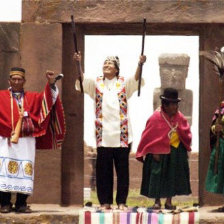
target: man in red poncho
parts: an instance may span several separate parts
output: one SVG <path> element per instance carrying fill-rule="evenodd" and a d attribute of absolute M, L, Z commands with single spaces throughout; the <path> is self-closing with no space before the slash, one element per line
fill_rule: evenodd
<path fill-rule="evenodd" d="M 164 90 L 164 94 L 160 96 L 162 106 L 155 111 L 152 116 L 148 119 L 145 130 L 144 130 L 137 150 L 136 157 L 139 160 L 143 162 L 143 172 L 141 190 L 141 194 L 150 198 L 155 198 L 155 202 L 152 209 L 161 209 L 161 202 L 160 198 L 166 198 L 165 207 L 167 209 L 175 209 L 175 207 L 172 203 L 172 197 L 176 195 L 189 195 L 191 192 L 189 177 L 189 168 L 187 151 L 191 151 L 190 145 L 191 143 L 191 137 L 190 126 L 182 113 L 178 111 L 178 102 L 180 101 L 177 90 L 172 88 L 168 88 Z"/>
<path fill-rule="evenodd" d="M 58 94 L 58 90 L 55 84 L 54 72 L 50 71 L 45 72 L 48 82 L 43 93 L 31 92 L 24 92 L 23 87 L 25 83 L 25 71 L 23 68 L 13 67 L 10 72 L 9 81 L 10 89 L 0 91 L 0 161 L 0 191 L 2 196 L 0 213 L 9 213 L 12 209 L 11 196 L 11 192 L 17 193 L 15 208 L 16 212 L 25 213 L 31 212 L 31 209 L 27 205 L 26 201 L 28 196 L 33 193 L 35 149 L 47 149 L 58 148 L 63 140 L 65 131 L 63 109 Z"/>

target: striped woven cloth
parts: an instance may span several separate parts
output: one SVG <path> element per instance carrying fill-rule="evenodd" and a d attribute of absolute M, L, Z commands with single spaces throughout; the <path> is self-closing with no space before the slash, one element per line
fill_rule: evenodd
<path fill-rule="evenodd" d="M 138 213 L 132 212 L 115 212 L 117 211 L 109 212 L 98 212 L 84 211 L 80 211 L 79 218 L 79 224 L 199 224 L 199 216 L 198 212 L 183 212 L 176 214 L 168 213 L 166 214 L 160 213 L 136 212 Z"/>

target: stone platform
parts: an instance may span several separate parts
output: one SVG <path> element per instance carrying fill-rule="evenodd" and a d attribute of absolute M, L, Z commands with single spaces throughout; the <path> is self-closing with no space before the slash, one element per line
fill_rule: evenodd
<path fill-rule="evenodd" d="M 204 206 L 199 209 L 200 217 L 200 224 L 224 224 L 224 212 L 218 212 L 217 209 L 221 206 Z"/>
<path fill-rule="evenodd" d="M 0 214 L 0 224 L 9 224 L 13 223 L 14 224 L 78 224 L 79 212 L 82 208 L 77 206 L 72 206 L 64 207 L 59 205 L 53 204 L 32 204 L 31 207 L 33 211 L 31 214 L 17 214 L 14 212 L 7 214 Z M 224 213 L 217 212 L 218 206 L 211 206 L 209 207 L 203 207 L 199 209 L 200 215 L 200 224 L 224 224 Z"/>
<path fill-rule="evenodd" d="M 31 204 L 31 209 L 34 211 L 30 214 L 18 214 L 14 212 L 13 212 L 6 214 L 1 214 L 0 212 L 0 224 L 12 224 L 10 223 L 17 224 L 78 224 L 79 214 L 79 210 L 83 208 L 77 206 L 73 206 L 63 207 L 62 206 L 54 204 Z"/>

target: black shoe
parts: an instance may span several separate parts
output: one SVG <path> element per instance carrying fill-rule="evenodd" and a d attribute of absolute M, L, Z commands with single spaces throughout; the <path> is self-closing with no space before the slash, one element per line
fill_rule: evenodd
<path fill-rule="evenodd" d="M 5 206 L 1 206 L 0 212 L 3 213 L 10 213 L 12 210 L 12 205 L 3 205 Z"/>
<path fill-rule="evenodd" d="M 84 205 L 88 207 L 92 207 L 92 202 L 88 202 Z"/>
<path fill-rule="evenodd" d="M 165 202 L 165 209 L 170 210 L 176 210 L 176 206 L 175 206 L 171 204 L 166 204 Z"/>
<path fill-rule="evenodd" d="M 17 213 L 31 213 L 32 211 L 29 206 L 18 206 L 20 207 L 16 207 L 15 210 Z"/>

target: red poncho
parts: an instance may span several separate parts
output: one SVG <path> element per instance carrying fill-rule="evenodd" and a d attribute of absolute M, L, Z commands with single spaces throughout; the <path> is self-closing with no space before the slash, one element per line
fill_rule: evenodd
<path fill-rule="evenodd" d="M 24 92 L 24 111 L 28 112 L 28 114 L 31 119 L 34 126 L 34 131 L 32 135 L 34 137 L 36 137 L 36 149 L 51 149 L 60 147 L 64 137 L 65 131 L 65 125 L 63 108 L 59 96 L 53 106 L 51 92 L 49 85 L 47 84 L 44 91 L 42 93 L 32 92 Z M 5 137 L 10 137 L 12 130 L 11 105 L 10 98 L 10 90 L 2 90 L 0 93 L 0 136 Z M 13 99 L 13 111 L 14 127 L 16 127 L 17 122 L 19 118 L 19 113 L 17 104 L 15 99 Z"/>
<path fill-rule="evenodd" d="M 168 136 L 168 134 L 171 129 L 165 120 L 162 116 L 160 110 L 156 110 L 153 114 L 147 121 L 145 130 L 143 131 L 141 139 L 137 150 L 136 157 L 138 160 L 142 161 L 144 156 L 149 153 L 154 154 L 169 154 L 170 152 L 170 140 Z M 191 146 L 191 140 L 192 136 L 190 130 L 190 126 L 186 119 L 182 113 L 178 111 L 171 119 L 163 112 L 163 114 L 172 126 L 174 126 L 178 124 L 177 128 L 177 132 L 180 140 L 188 151 L 191 151 L 190 144 Z"/>

